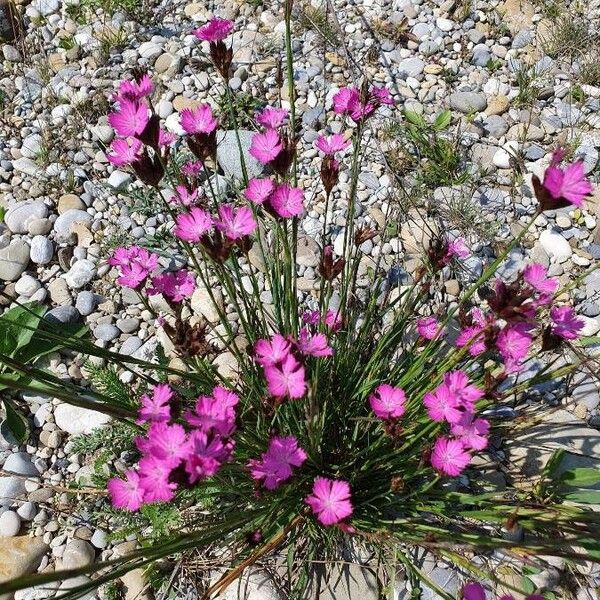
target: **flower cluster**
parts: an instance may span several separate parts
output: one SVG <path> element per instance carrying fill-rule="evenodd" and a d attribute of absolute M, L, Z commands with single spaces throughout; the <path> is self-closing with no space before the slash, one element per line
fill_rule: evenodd
<path fill-rule="evenodd" d="M 145 504 L 171 501 L 180 485 L 189 486 L 215 474 L 223 464 L 231 460 L 235 443 L 231 438 L 236 428 L 235 410 L 240 398 L 234 392 L 218 386 L 214 388 L 212 396 L 198 397 L 194 411 L 186 413 L 185 420 L 189 428 L 185 429 L 183 425 L 173 422 L 172 407 L 174 393 L 168 385 L 160 384 L 153 388 L 152 395 L 142 395 L 138 423 L 150 423 L 146 435 L 135 438 L 136 445 L 141 454 L 137 470 L 131 468 L 125 472 L 125 479 L 113 478 L 108 483 L 108 490 L 114 507 L 135 511 Z"/>
<path fill-rule="evenodd" d="M 486 600 L 486 593 L 484 588 L 480 583 L 474 582 L 470 582 L 463 587 L 462 594 L 463 600 Z M 526 596 L 525 600 L 544 600 L 544 595 L 536 594 Z M 498 600 L 515 600 L 514 596 L 508 594 L 500 597 Z"/>
<path fill-rule="evenodd" d="M 248 185 L 244 192 L 245 197 L 254 204 L 259 205 L 264 205 L 267 210 L 273 215 L 284 219 L 299 216 L 304 210 L 304 196 L 303 191 L 299 188 L 293 187 L 286 183 L 278 184 L 269 178 L 254 178 L 249 180 Z"/>
<path fill-rule="evenodd" d="M 394 103 L 389 91 L 385 88 L 373 86 L 366 92 L 354 87 L 345 87 L 340 89 L 333 97 L 333 107 L 335 112 L 339 114 L 347 115 L 354 121 L 358 123 L 372 114 L 378 106 L 385 105 L 393 105 Z"/>
<path fill-rule="evenodd" d="M 305 451 L 298 446 L 298 439 L 294 436 L 288 436 L 286 437 L 275 437 L 271 438 L 267 451 L 263 453 L 260 459 L 254 459 L 249 461 L 247 465 L 254 480 L 262 483 L 267 490 L 273 490 L 277 488 L 292 476 L 294 467 L 299 467 L 303 464 L 307 457 Z"/>

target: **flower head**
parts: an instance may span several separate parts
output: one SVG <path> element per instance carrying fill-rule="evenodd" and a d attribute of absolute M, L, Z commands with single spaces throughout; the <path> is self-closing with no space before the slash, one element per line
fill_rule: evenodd
<path fill-rule="evenodd" d="M 184 270 L 180 270 L 175 272 L 165 272 L 152 278 L 152 283 L 153 287 L 148 289 L 148 294 L 151 295 L 161 294 L 170 300 L 177 303 L 192 295 L 195 289 L 195 278 L 193 274 Z"/>
<path fill-rule="evenodd" d="M 125 139 L 114 139 L 110 147 L 111 152 L 105 156 L 113 165 L 118 166 L 129 165 L 139 160 L 142 155 L 143 149 L 143 145 L 138 139 L 132 138 L 127 138 Z"/>
<path fill-rule="evenodd" d="M 482 585 L 476 582 L 471 582 L 466 584 L 463 588 L 462 592 L 462 596 L 463 600 L 486 600 L 485 590 Z"/>
<path fill-rule="evenodd" d="M 304 499 L 322 524 L 328 526 L 338 523 L 351 516 L 353 512 L 350 487 L 347 481 L 339 480 L 334 480 L 322 477 L 317 477 L 314 482 L 312 493 Z"/>
<path fill-rule="evenodd" d="M 195 203 L 198 197 L 198 190 L 194 189 L 190 191 L 187 186 L 179 184 L 175 188 L 176 193 L 168 199 L 173 204 L 189 207 Z"/>
<path fill-rule="evenodd" d="M 203 165 L 202 161 L 196 160 L 198 161 L 189 161 L 184 164 L 181 169 L 183 174 L 190 177 L 194 177 L 198 175 L 202 170 L 204 165 Z"/>
<path fill-rule="evenodd" d="M 523 278 L 526 283 L 540 293 L 546 295 L 553 295 L 557 290 L 559 283 L 558 279 L 554 278 L 548 278 L 546 268 L 541 264 L 537 263 L 533 263 L 526 266 L 523 272 Z"/>
<path fill-rule="evenodd" d="M 568 306 L 562 306 L 558 307 L 553 307 L 550 311 L 550 316 L 552 321 L 551 328 L 552 333 L 564 339 L 573 340 L 579 337 L 581 331 L 585 325 L 584 321 L 577 317 L 572 307 Z"/>
<path fill-rule="evenodd" d="M 159 131 L 158 144 L 161 147 L 171 146 L 177 139 L 177 136 L 173 133 L 161 128 Z"/>
<path fill-rule="evenodd" d="M 279 135 L 275 129 L 268 129 L 262 133 L 257 133 L 253 135 L 249 152 L 254 158 L 263 164 L 267 164 L 275 159 L 283 149 L 283 145 Z"/>
<path fill-rule="evenodd" d="M 466 450 L 462 441 L 448 438 L 443 436 L 436 439 L 431 456 L 431 465 L 438 471 L 443 474 L 451 476 L 457 476 L 467 467 L 471 460 L 471 456 Z"/>
<path fill-rule="evenodd" d="M 304 194 L 300 188 L 292 187 L 284 183 L 276 187 L 269 200 L 269 204 L 278 216 L 282 218 L 288 218 L 300 215 L 304 209 Z"/>
<path fill-rule="evenodd" d="M 447 260 L 454 257 L 459 258 L 464 258 L 470 255 L 470 251 L 463 238 L 456 238 L 448 243 L 448 247 L 446 255 Z"/>
<path fill-rule="evenodd" d="M 418 333 L 420 336 L 427 340 L 431 340 L 435 338 L 439 333 L 440 329 L 440 324 L 435 318 L 431 317 L 426 317 L 418 320 L 416 325 Z"/>
<path fill-rule="evenodd" d="M 449 372 L 444 375 L 444 383 L 449 389 L 453 393 L 459 398 L 468 409 L 472 411 L 473 405 L 474 403 L 483 397 L 484 393 L 481 389 L 470 383 L 468 376 L 463 372 L 459 370 Z"/>
<path fill-rule="evenodd" d="M 333 97 L 333 106 L 334 112 L 341 114 L 348 113 L 356 109 L 360 102 L 360 93 L 358 89 L 353 87 L 343 87 Z"/>
<path fill-rule="evenodd" d="M 107 260 L 109 265 L 119 267 L 121 274 L 117 281 L 121 285 L 134 289 L 142 285 L 151 272 L 157 268 L 158 264 L 158 256 L 143 248 L 136 246 L 132 246 L 128 248 L 122 247 L 117 248 Z"/>
<path fill-rule="evenodd" d="M 593 192 L 593 186 L 585 177 L 584 165 L 583 161 L 578 161 L 561 168 L 558 164 L 562 158 L 562 154 L 555 153 L 549 167 L 545 172 L 542 185 L 554 200 L 564 199 L 577 207 L 582 207 L 585 197 Z"/>
<path fill-rule="evenodd" d="M 256 114 L 256 122 L 267 129 L 276 129 L 282 125 L 289 112 L 285 109 L 268 106 Z"/>
<path fill-rule="evenodd" d="M 234 26 L 234 22 L 230 20 L 214 17 L 207 23 L 195 31 L 194 30 L 194 35 L 201 40 L 209 42 L 216 42 L 224 40 L 233 30 Z"/>
<path fill-rule="evenodd" d="M 161 502 L 167 502 L 173 499 L 177 485 L 169 481 L 169 477 L 173 469 L 170 462 L 162 460 L 153 456 L 146 456 L 140 460 L 139 465 L 140 484 L 144 492 L 144 503 Z"/>
<path fill-rule="evenodd" d="M 191 242 L 197 242 L 212 229 L 213 223 L 212 216 L 206 211 L 200 208 L 196 207 L 191 209 L 188 213 L 181 213 L 176 218 L 176 226 L 173 233 L 180 239 Z"/>
<path fill-rule="evenodd" d="M 267 383 L 267 387 L 270 394 L 275 397 L 288 397 L 294 399 L 302 398 L 306 394 L 307 384 L 305 378 L 305 371 L 304 367 L 292 354 L 288 354 L 281 362 L 276 365 L 272 365 L 264 367 L 264 372 Z"/>
<path fill-rule="evenodd" d="M 144 97 L 150 96 L 154 90 L 154 85 L 151 79 L 147 73 L 144 73 L 140 78 L 129 81 L 125 80 L 120 83 L 118 90 L 118 96 L 130 100 L 139 100 Z"/>
<path fill-rule="evenodd" d="M 111 498 L 112 505 L 117 508 L 122 508 L 131 511 L 136 511 L 142 506 L 144 498 L 144 491 L 140 484 L 140 478 L 137 472 L 131 469 L 125 471 L 126 479 L 114 478 L 109 480 L 107 486 L 108 491 Z"/>
<path fill-rule="evenodd" d="M 271 438 L 267 451 L 263 453 L 260 460 L 250 460 L 248 463 L 252 478 L 258 481 L 262 481 L 265 488 L 270 490 L 275 489 L 282 483 L 292 476 L 294 467 L 300 467 L 307 458 L 305 451 L 298 446 L 298 439 L 294 436 L 276 437 Z"/>
<path fill-rule="evenodd" d="M 471 414 L 465 413 L 459 422 L 451 425 L 450 431 L 452 435 L 460 439 L 460 440 L 466 448 L 474 450 L 482 450 L 487 447 L 490 426 L 488 421 L 480 418 L 476 418 Z"/>
<path fill-rule="evenodd" d="M 447 385 L 441 384 L 432 392 L 426 393 L 423 398 L 423 402 L 431 419 L 438 422 L 446 421 L 449 423 L 458 423 L 462 418 L 464 414 L 463 406 L 458 395 L 451 391 Z"/>
<path fill-rule="evenodd" d="M 254 348 L 257 362 L 264 367 L 271 366 L 281 362 L 290 354 L 291 349 L 291 345 L 290 341 L 280 334 L 276 334 L 269 340 L 258 340 Z"/>
<path fill-rule="evenodd" d="M 170 425 L 163 422 L 157 422 L 150 425 L 146 437 L 139 437 L 135 438 L 135 442 L 139 450 L 146 455 L 155 457 L 170 464 L 174 469 L 182 460 L 186 458 L 189 452 L 189 445 L 186 432 L 181 425 L 177 424 Z"/>
<path fill-rule="evenodd" d="M 385 384 L 381 384 L 369 398 L 369 402 L 372 409 L 376 416 L 382 419 L 398 418 L 405 414 L 406 408 L 405 406 L 406 398 L 404 391 L 400 388 Z"/>
<path fill-rule="evenodd" d="M 201 104 L 197 107 L 192 109 L 188 108 L 183 109 L 180 114 L 180 124 L 184 131 L 189 134 L 210 134 L 217 128 L 218 122 L 213 115 L 211 106 L 208 104 Z"/>
<path fill-rule="evenodd" d="M 511 366 L 511 372 L 517 371 L 522 360 L 526 358 L 532 343 L 533 339 L 530 334 L 530 326 L 525 323 L 517 323 L 513 325 L 507 325 L 499 334 L 496 341 L 496 345 L 505 362 Z"/>
<path fill-rule="evenodd" d="M 190 484 L 200 480 L 215 475 L 222 465 L 222 464 L 231 460 L 235 444 L 233 440 L 224 441 L 220 436 L 206 433 L 200 430 L 192 432 L 189 439 L 190 451 L 186 458 L 185 465 L 185 469 L 189 477 Z"/>
<path fill-rule="evenodd" d="M 233 240 L 237 240 L 245 236 L 252 234 L 257 228 L 257 224 L 252 211 L 249 207 L 245 206 L 237 208 L 230 205 L 221 205 L 218 210 L 219 214 L 219 219 L 215 224 L 217 228 L 228 238 Z"/>
<path fill-rule="evenodd" d="M 302 354 L 318 357 L 333 356 L 333 349 L 329 346 L 327 338 L 324 333 L 316 333 L 312 334 L 305 326 L 300 331 L 297 343 L 298 348 Z"/>
<path fill-rule="evenodd" d="M 197 399 L 194 412 L 188 411 L 185 416 L 187 422 L 191 425 L 207 433 L 215 433 L 221 436 L 229 436 L 234 432 L 236 416 L 235 408 L 239 402 L 239 396 L 233 392 L 217 385 L 213 390 L 212 396 L 202 396 Z"/>
<path fill-rule="evenodd" d="M 153 389 L 151 396 L 144 394 L 141 398 L 141 407 L 138 414 L 138 425 L 149 421 L 154 422 L 170 421 L 171 416 L 171 409 L 169 403 L 175 394 L 168 384 L 157 384 Z"/>
<path fill-rule="evenodd" d="M 338 152 L 342 152 L 344 150 L 350 145 L 350 141 L 344 138 L 343 134 L 334 134 L 328 137 L 320 135 L 315 142 L 315 147 L 321 151 L 326 155 L 333 155 Z"/>
<path fill-rule="evenodd" d="M 372 86 L 370 89 L 370 94 L 372 99 L 381 105 L 394 105 L 395 103 L 388 88 L 377 86 Z"/>
<path fill-rule="evenodd" d="M 245 197 L 254 204 L 263 204 L 269 197 L 275 188 L 275 185 L 272 179 L 264 178 L 253 178 L 248 181 L 248 185 L 244 192 Z"/>
<path fill-rule="evenodd" d="M 108 122 L 114 129 L 118 135 L 122 137 L 139 136 L 144 130 L 149 121 L 148 108 L 144 103 L 124 98 L 119 98 L 119 107 L 117 111 L 108 115 Z"/>

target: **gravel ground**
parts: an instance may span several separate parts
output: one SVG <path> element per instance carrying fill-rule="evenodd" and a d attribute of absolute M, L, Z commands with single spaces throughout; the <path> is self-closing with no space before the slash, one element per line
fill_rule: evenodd
<path fill-rule="evenodd" d="M 454 299 L 463 283 L 477 277 L 494 248 L 519 231 L 534 209 L 529 173 L 542 174 L 557 143 L 568 144 L 585 160 L 586 171 L 597 183 L 600 142 L 600 87 L 588 84 L 586 53 L 597 49 L 600 2 L 587 2 L 588 45 L 572 53 L 553 49 L 557 25 L 547 14 L 548 3 L 523 0 L 434 1 L 420 0 L 314 0 L 296 8 L 294 44 L 298 109 L 303 124 L 300 181 L 311 201 L 300 227 L 304 235 L 299 254 L 299 288 L 308 295 L 316 289 L 319 247 L 315 239 L 321 230 L 326 206 L 314 193 L 318 157 L 312 143 L 324 126 L 335 89 L 367 74 L 375 82 L 390 87 L 398 103 L 429 120 L 446 108 L 452 111 L 453 123 L 444 134 L 454 145 L 470 178 L 462 182 L 444 182 L 423 193 L 412 169 L 400 169 L 399 141 L 393 136 L 395 115 L 383 111 L 367 136 L 367 150 L 359 180 L 358 221 L 385 229 L 387 214 L 400 224 L 396 232 L 363 243 L 359 285 L 368 286 L 367 271 L 379 256 L 395 281 L 409 282 L 423 241 L 422 216 L 426 211 L 446 214 L 450 228 L 466 236 L 475 251 L 458 278 L 445 281 L 446 298 Z M 9 299 L 0 296 L 1 311 L 11 300 L 44 302 L 59 323 L 87 323 L 98 345 L 140 357 L 151 357 L 158 343 L 169 342 L 134 295 L 115 284 L 116 274 L 104 261 L 111 247 L 129 240 L 160 240 L 169 219 L 155 207 L 121 192 L 133 180 L 129 174 L 112 168 L 102 151 L 114 135 L 105 118 L 110 106 L 106 98 L 136 65 L 149 68 L 160 90 L 156 108 L 170 130 L 177 131 L 178 111 L 199 101 L 219 102 L 220 91 L 206 71 L 205 53 L 192 31 L 213 14 L 235 19 L 233 88 L 239 97 L 277 100 L 276 59 L 282 54 L 283 13 L 262 2 L 216 4 L 174 1 L 134 11 L 136 20 L 119 4 L 111 15 L 93 2 L 42 0 L 18 4 L 22 34 L 11 41 L 9 5 L 0 0 L 0 39 L 4 40 L 0 62 L 0 206 L 7 210 L 0 228 L 0 280 Z M 106 424 L 105 416 L 42 396 L 25 395 L 33 432 L 28 445 L 16 447 L 0 436 L 0 578 L 31 572 L 76 567 L 132 550 L 134 539 L 108 543 L 105 531 L 92 525 L 87 508 L 74 507 L 65 490 L 71 481 L 87 482 L 94 468 L 73 450 L 72 438 Z M 567 448 L 572 465 L 600 466 L 600 396 L 596 379 L 582 370 L 569 385 L 531 390 L 531 406 L 551 406 L 535 437 L 529 432 L 517 445 L 496 451 L 496 460 L 510 459 L 525 486 L 556 447 Z M 532 231 L 502 269 L 507 277 L 532 259 L 546 265 L 564 284 L 600 260 L 600 192 L 581 211 L 564 209 L 539 216 Z M 588 336 L 600 331 L 600 275 L 598 271 L 584 278 L 572 293 Z M 424 570 L 449 593 L 458 593 L 462 576 L 425 555 Z M 82 380 L 82 359 L 49 356 L 45 363 L 60 377 Z M 593 598 L 600 579 L 597 566 L 580 573 L 587 583 L 573 593 L 577 599 Z M 334 250 L 343 245 L 344 205 L 336 202 L 331 216 Z M 237 149 L 229 137 L 220 145 L 219 161 L 225 173 L 235 171 Z M 205 291 L 194 294 L 192 312 L 216 320 Z M 556 563 L 539 575 L 538 585 L 550 590 L 558 584 Z M 506 484 L 505 474 L 493 466 L 484 484 L 499 490 Z M 254 576 L 251 598 L 280 597 Z M 53 597 L 57 590 L 17 592 L 16 599 Z M 357 580 L 351 597 L 370 598 L 369 584 Z M 221 371 L 232 372 L 232 356 L 225 353 L 218 358 Z M 140 574 L 129 577 L 127 598 L 135 598 Z M 163 258 L 165 267 L 181 263 L 184 257 Z M 347 189 L 350 177 L 343 171 L 339 188 Z M 261 297 L 267 305 L 272 297 L 263 284 Z M 330 597 L 341 598 L 349 593 L 334 589 Z M 398 599 L 409 593 L 400 581 Z M 562 436 L 551 435 L 557 424 L 562 425 Z"/>

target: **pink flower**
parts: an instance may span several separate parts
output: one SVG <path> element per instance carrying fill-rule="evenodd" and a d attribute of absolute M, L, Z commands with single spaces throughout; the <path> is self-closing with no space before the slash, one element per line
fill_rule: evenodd
<path fill-rule="evenodd" d="M 170 300 L 177 303 L 192 295 L 195 289 L 195 278 L 193 274 L 183 270 L 175 272 L 165 272 L 152 278 L 152 283 L 153 287 L 147 290 L 148 295 L 152 295 L 161 294 Z"/>
<path fill-rule="evenodd" d="M 300 331 L 297 344 L 298 348 L 302 354 L 318 357 L 333 356 L 333 349 L 328 344 L 327 337 L 322 333 L 317 333 L 311 334 L 308 328 L 302 328 Z"/>
<path fill-rule="evenodd" d="M 144 491 L 144 503 L 163 502 L 167 502 L 173 499 L 177 485 L 168 480 L 172 471 L 171 463 L 161 460 L 153 456 L 148 456 L 140 459 L 139 466 L 140 484 Z"/>
<path fill-rule="evenodd" d="M 209 42 L 216 42 L 224 40 L 233 30 L 234 26 L 234 22 L 230 20 L 213 17 L 209 22 L 204 25 L 195 31 L 194 30 L 194 35 L 201 40 Z"/>
<path fill-rule="evenodd" d="M 470 252 L 463 238 L 457 238 L 449 242 L 447 251 L 446 258 L 449 259 L 453 257 L 462 258 L 469 256 Z"/>
<path fill-rule="evenodd" d="M 180 239 L 190 242 L 199 242 L 203 236 L 209 232 L 212 228 L 213 222 L 212 216 L 206 211 L 200 208 L 196 207 L 189 210 L 191 212 L 179 214 L 176 218 L 176 226 L 173 233 Z"/>
<path fill-rule="evenodd" d="M 433 392 L 429 392 L 424 395 L 423 402 L 431 419 L 437 422 L 447 421 L 449 423 L 459 423 L 464 414 L 463 407 L 459 397 L 449 389 L 447 385 L 441 383 Z"/>
<path fill-rule="evenodd" d="M 195 189 L 190 192 L 186 185 L 177 185 L 175 188 L 176 194 L 170 197 L 169 200 L 172 204 L 175 204 L 188 207 L 192 205 L 196 202 L 198 195 L 198 191 L 199 190 Z"/>
<path fill-rule="evenodd" d="M 348 113 L 356 109 L 360 102 L 360 93 L 358 89 L 353 87 L 343 87 L 333 97 L 333 106 L 334 112 L 341 114 Z"/>
<path fill-rule="evenodd" d="M 249 152 L 256 159 L 263 164 L 267 164 L 275 159 L 283 149 L 283 145 L 277 131 L 273 129 L 269 129 L 262 133 L 257 133 L 253 135 Z"/>
<path fill-rule="evenodd" d="M 372 409 L 376 416 L 382 419 L 398 418 L 405 414 L 405 407 L 406 397 L 404 391 L 400 388 L 385 384 L 381 384 L 369 398 L 369 402 Z"/>
<path fill-rule="evenodd" d="M 505 361 L 510 361 L 512 367 L 511 372 L 514 372 L 514 368 L 518 366 L 527 355 L 531 346 L 533 339 L 529 334 L 530 326 L 523 323 L 518 323 L 511 326 L 506 326 L 499 334 L 496 341 L 496 345 Z"/>
<path fill-rule="evenodd" d="M 485 339 L 483 333 L 483 328 L 478 325 L 463 328 L 455 341 L 457 347 L 463 347 L 470 343 L 469 352 L 472 356 L 477 356 L 486 350 Z"/>
<path fill-rule="evenodd" d="M 188 411 L 185 416 L 187 422 L 191 425 L 198 428 L 208 434 L 212 432 L 224 436 L 229 436 L 234 432 L 236 425 L 236 414 L 235 409 L 239 401 L 239 396 L 233 392 L 224 388 L 218 386 L 214 388 L 212 396 L 202 396 L 197 399 L 194 412 Z"/>
<path fill-rule="evenodd" d="M 134 138 L 127 138 L 125 139 L 114 139 L 110 146 L 111 153 L 106 155 L 107 160 L 116 166 L 129 165 L 139 160 L 142 155 L 143 150 L 143 146 L 141 142 Z"/>
<path fill-rule="evenodd" d="M 189 134 L 197 134 L 195 133 L 210 134 L 218 127 L 218 122 L 213 116 L 211 105 L 205 104 L 201 104 L 197 107 L 192 109 L 187 108 L 182 110 L 180 114 L 180 123 L 185 132 Z"/>
<path fill-rule="evenodd" d="M 371 97 L 381 105 L 394 105 L 395 103 L 391 95 L 389 90 L 385 87 L 373 86 L 370 90 Z"/>
<path fill-rule="evenodd" d="M 563 168 L 557 166 L 563 156 L 555 153 L 551 164 L 545 172 L 543 182 L 543 186 L 554 199 L 564 198 L 575 206 L 582 207 L 585 197 L 593 192 L 593 187 L 585 176 L 583 160 L 567 165 Z"/>
<path fill-rule="evenodd" d="M 550 316 L 553 322 L 551 326 L 552 333 L 567 340 L 573 340 L 579 337 L 581 329 L 585 327 L 585 322 L 581 319 L 577 317 L 572 307 L 568 306 L 561 306 L 559 307 L 553 307 L 550 311 Z"/>
<path fill-rule="evenodd" d="M 248 185 L 244 192 L 244 194 L 247 199 L 255 204 L 263 204 L 269 197 L 275 188 L 274 182 L 270 179 L 266 178 L 262 179 L 257 178 L 253 178 L 248 181 Z"/>
<path fill-rule="evenodd" d="M 484 588 L 478 583 L 474 582 L 470 582 L 464 586 L 462 592 L 462 596 L 463 600 L 486 600 L 486 594 Z"/>
<path fill-rule="evenodd" d="M 144 97 L 150 96 L 154 90 L 154 86 L 152 80 L 145 72 L 138 80 L 127 81 L 125 80 L 120 83 L 117 95 L 128 100 L 139 100 Z"/>
<path fill-rule="evenodd" d="M 148 107 L 143 103 L 122 98 L 119 101 L 119 107 L 118 111 L 108 115 L 108 123 L 115 129 L 116 133 L 122 137 L 138 136 L 143 132 L 149 120 Z"/>
<path fill-rule="evenodd" d="M 311 325 L 318 325 L 321 320 L 321 316 L 319 310 L 307 311 L 309 310 L 303 312 L 302 319 L 306 324 Z"/>
<path fill-rule="evenodd" d="M 435 442 L 431 456 L 431 465 L 438 471 L 443 474 L 451 476 L 457 476 L 464 470 L 471 460 L 471 456 L 465 449 L 465 445 L 460 441 L 441 436 Z"/>
<path fill-rule="evenodd" d="M 547 269 L 541 264 L 537 263 L 533 263 L 524 268 L 523 277 L 526 283 L 542 294 L 553 295 L 557 290 L 559 283 L 558 279 L 554 278 L 547 278 Z"/>
<path fill-rule="evenodd" d="M 247 466 L 250 469 L 252 478 L 257 481 L 262 481 L 266 489 L 272 490 L 277 488 L 283 482 L 290 478 L 293 474 L 293 467 L 299 467 L 303 464 L 307 457 L 305 451 L 298 446 L 298 439 L 294 436 L 276 437 L 271 438 L 267 452 L 263 453 L 260 460 L 253 459 L 249 461 Z"/>
<path fill-rule="evenodd" d="M 490 426 L 488 421 L 480 418 L 475 418 L 472 414 L 466 413 L 459 422 L 451 425 L 450 432 L 460 440 L 466 448 L 479 451 L 487 447 Z"/>
<path fill-rule="evenodd" d="M 169 424 L 162 422 L 150 424 L 146 437 L 139 437 L 135 438 L 136 445 L 141 452 L 146 455 L 152 456 L 166 462 L 173 468 L 177 467 L 180 462 L 187 457 L 189 450 L 189 444 L 186 433 L 182 426 L 178 424 L 169 425 Z"/>
<path fill-rule="evenodd" d="M 186 458 L 185 469 L 188 474 L 190 483 L 194 483 L 199 480 L 215 475 L 222 465 L 222 464 L 231 460 L 235 444 L 233 440 L 224 441 L 220 436 L 207 434 L 206 432 L 197 430 L 190 435 L 190 452 Z"/>
<path fill-rule="evenodd" d="M 170 420 L 171 416 L 171 409 L 169 403 L 175 394 L 167 384 L 158 384 L 153 389 L 152 396 L 144 395 L 141 398 L 141 407 L 138 414 L 138 425 L 149 421 L 156 422 L 165 422 Z"/>
<path fill-rule="evenodd" d="M 131 264 L 121 268 L 121 275 L 117 278 L 117 282 L 121 285 L 128 288 L 136 289 L 142 285 L 148 276 L 148 270 L 137 264 Z"/>
<path fill-rule="evenodd" d="M 317 477 L 314 482 L 312 494 L 306 497 L 305 501 L 309 506 L 323 525 L 328 526 L 338 523 L 351 516 L 353 512 L 350 487 L 347 481 L 339 480 L 334 480 L 322 477 Z"/>
<path fill-rule="evenodd" d="M 288 354 L 277 366 L 272 365 L 265 367 L 264 372 L 267 383 L 267 387 L 270 394 L 275 397 L 282 397 L 286 396 L 293 399 L 297 399 L 302 397 L 306 394 L 307 385 L 305 379 L 305 370 L 302 364 L 296 360 L 292 354 Z"/>
<path fill-rule="evenodd" d="M 304 211 L 304 206 L 303 202 L 304 198 L 303 192 L 300 188 L 292 187 L 285 183 L 278 185 L 269 200 L 270 205 L 277 215 L 282 218 L 288 218 L 300 215 Z"/>
<path fill-rule="evenodd" d="M 131 469 L 125 471 L 125 479 L 113 478 L 108 481 L 107 486 L 108 491 L 111 498 L 112 505 L 116 508 L 122 508 L 131 511 L 137 511 L 142 506 L 144 497 L 144 491 L 140 485 L 140 479 L 138 473 Z"/>
<path fill-rule="evenodd" d="M 221 205 L 218 210 L 220 220 L 215 223 L 216 227 L 228 238 L 233 240 L 237 240 L 245 236 L 253 233 L 257 229 L 257 224 L 254 218 L 252 210 L 246 206 L 240 207 L 236 209 L 230 205 Z"/>
<path fill-rule="evenodd" d="M 417 330 L 420 336 L 427 340 L 431 340 L 435 338 L 438 334 L 440 330 L 440 324 L 435 318 L 431 317 L 427 317 L 417 320 Z"/>
<path fill-rule="evenodd" d="M 276 334 L 269 340 L 258 340 L 255 345 L 254 349 L 257 362 L 264 367 L 271 366 L 281 362 L 290 354 L 291 349 L 291 345 L 290 341 L 280 334 Z"/>
<path fill-rule="evenodd" d="M 184 164 L 181 169 L 182 173 L 187 176 L 192 177 L 196 176 L 201 172 L 203 168 L 203 163 L 198 160 L 196 161 L 189 161 Z"/>
<path fill-rule="evenodd" d="M 267 129 L 276 129 L 282 125 L 289 112 L 285 109 L 268 106 L 254 116 L 257 122 Z"/>
<path fill-rule="evenodd" d="M 344 150 L 350 145 L 350 140 L 346 141 L 343 134 L 334 134 L 328 137 L 320 135 L 315 142 L 315 147 L 322 151 L 326 155 L 333 155 L 338 152 L 342 152 Z"/>
<path fill-rule="evenodd" d="M 159 135 L 158 142 L 159 146 L 163 147 L 170 146 L 177 140 L 177 136 L 173 133 L 165 130 L 161 128 L 159 131 Z"/>
<path fill-rule="evenodd" d="M 449 372 L 444 375 L 444 383 L 449 389 L 451 393 L 455 394 L 468 409 L 472 411 L 474 403 L 484 396 L 484 392 L 474 385 L 470 384 L 468 377 L 465 373 L 459 370 Z"/>
<path fill-rule="evenodd" d="M 118 283 L 129 288 L 136 289 L 143 284 L 149 274 L 157 268 L 158 264 L 158 256 L 144 249 L 137 246 L 133 246 L 128 248 L 120 247 L 116 249 L 107 261 L 109 265 L 120 267 L 121 275 L 117 280 Z"/>
<path fill-rule="evenodd" d="M 325 315 L 324 322 L 329 328 L 331 330 L 335 332 L 339 331 L 343 324 L 342 314 L 338 311 L 328 310 Z"/>

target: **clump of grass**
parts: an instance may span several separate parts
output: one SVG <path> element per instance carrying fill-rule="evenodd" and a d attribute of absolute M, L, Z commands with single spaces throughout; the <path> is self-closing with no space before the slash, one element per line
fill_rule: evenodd
<path fill-rule="evenodd" d="M 477 204 L 473 202 L 471 197 L 463 194 L 450 197 L 441 212 L 441 216 L 449 223 L 451 227 L 459 230 L 464 234 L 468 236 L 474 236 L 482 240 L 489 241 L 493 241 L 499 228 L 498 221 L 486 221 L 483 217 L 481 209 Z"/>
<path fill-rule="evenodd" d="M 223 116 L 224 120 L 224 126 L 228 129 L 234 129 L 234 118 L 238 127 L 246 128 L 255 126 L 253 117 L 256 111 L 261 109 L 265 104 L 254 94 L 249 92 L 239 91 L 233 96 L 233 100 L 231 109 L 229 102 L 227 92 L 223 91 L 217 100 L 220 112 Z M 230 110 L 233 110 L 233 118 Z"/>
<path fill-rule="evenodd" d="M 515 106 L 530 106 L 535 100 L 537 96 L 537 87 L 535 84 L 537 77 L 534 69 L 525 66 L 520 67 L 515 74 L 515 80 L 519 91 L 514 100 Z"/>
<path fill-rule="evenodd" d="M 589 20 L 581 15 L 576 15 L 569 13 L 556 18 L 543 43 L 543 49 L 546 54 L 552 58 L 565 57 L 573 58 L 580 55 L 598 41 L 598 33 L 593 30 Z"/>
<path fill-rule="evenodd" d="M 596 47 L 585 54 L 581 61 L 579 73 L 579 78 L 582 84 L 594 86 L 600 86 L 600 55 Z"/>
<path fill-rule="evenodd" d="M 408 41 L 415 41 L 418 39 L 410 31 L 408 20 L 405 16 L 401 21 L 395 23 L 379 18 L 375 19 L 371 24 L 372 29 L 381 37 L 388 39 L 394 42 L 398 45 L 406 46 Z"/>
<path fill-rule="evenodd" d="M 125 46 L 129 38 L 129 34 L 123 27 L 105 26 L 97 33 L 97 38 L 100 43 L 100 51 L 101 55 L 105 60 L 109 57 L 112 51 L 117 51 Z"/>
<path fill-rule="evenodd" d="M 316 8 L 306 2 L 299 10 L 298 27 L 302 30 L 314 30 L 322 37 L 323 41 L 333 46 L 338 46 L 340 43 L 339 33 L 326 11 L 321 8 Z"/>

